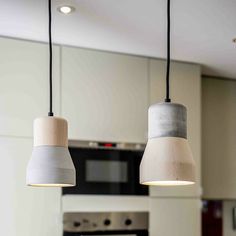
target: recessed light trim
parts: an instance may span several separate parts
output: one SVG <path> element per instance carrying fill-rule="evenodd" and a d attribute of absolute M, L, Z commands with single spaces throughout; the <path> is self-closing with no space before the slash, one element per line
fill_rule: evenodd
<path fill-rule="evenodd" d="M 75 11 L 75 7 L 67 5 L 62 5 L 64 6 L 60 6 L 56 9 L 62 14 L 67 15 L 73 13 Z"/>

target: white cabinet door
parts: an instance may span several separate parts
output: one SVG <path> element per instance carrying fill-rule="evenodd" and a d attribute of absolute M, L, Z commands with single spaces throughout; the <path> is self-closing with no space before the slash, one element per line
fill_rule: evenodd
<path fill-rule="evenodd" d="M 26 41 L 3 38 L 0 38 L 0 117 L 0 135 L 15 136 L 32 136 L 33 121 L 36 117 L 47 115 L 49 103 L 48 98 L 48 48 L 46 44 L 35 43 Z M 53 90 L 54 100 L 55 115 L 58 115 L 59 105 L 59 47 L 53 47 L 54 62 L 53 79 L 54 86 Z"/>
<path fill-rule="evenodd" d="M 91 50 L 68 47 L 62 47 L 62 115 L 69 120 L 69 138 L 74 139 L 125 142 L 146 142 L 147 119 L 148 97 L 147 59 L 139 57 L 110 53 L 102 52 Z"/>
<path fill-rule="evenodd" d="M 25 180 L 26 167 L 32 151 L 32 139 L 10 138 L 6 138 L 0 137 L 0 150 L 2 162 L 0 166 L 0 184 L 1 188 L 0 203 L 1 235 L 14 236 L 62 236 L 62 222 L 60 210 L 61 192 L 59 188 L 41 188 L 27 187 Z"/>
<path fill-rule="evenodd" d="M 138 211 L 149 212 L 149 196 L 132 196 L 110 195 L 105 195 L 107 196 L 101 195 L 63 195 L 62 200 L 62 211 L 65 212 L 121 212 L 134 212 Z"/>
<path fill-rule="evenodd" d="M 236 81 L 210 78 L 203 78 L 203 166 L 203 196 L 207 199 L 236 199 L 236 102 Z"/>
<path fill-rule="evenodd" d="M 200 200 L 196 199 L 176 199 L 152 198 L 150 201 L 150 236 L 201 236 L 201 204 Z"/>
<path fill-rule="evenodd" d="M 175 62 L 171 63 L 170 84 L 170 95 L 173 102 L 181 103 L 187 107 L 188 140 L 190 144 L 193 153 L 197 168 L 197 181 L 196 185 L 192 186 L 179 187 L 151 187 L 151 196 L 186 196 L 184 197 L 200 196 L 201 194 L 201 123 L 201 79 L 200 66 L 198 65 L 183 63 Z M 153 104 L 159 102 L 163 102 L 165 95 L 165 72 L 166 62 L 161 60 L 150 60 L 150 103 Z"/>
<path fill-rule="evenodd" d="M 221 235 L 226 236 L 235 236 L 235 230 L 233 226 L 234 223 L 232 222 L 234 221 L 233 214 L 233 208 L 235 208 L 236 206 L 236 201 L 234 200 L 232 201 L 223 201 L 223 234 Z"/>

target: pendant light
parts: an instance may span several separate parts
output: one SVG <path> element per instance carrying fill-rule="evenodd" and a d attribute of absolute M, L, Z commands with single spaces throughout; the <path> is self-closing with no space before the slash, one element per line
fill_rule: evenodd
<path fill-rule="evenodd" d="M 64 118 L 54 117 L 52 109 L 52 50 L 51 27 L 51 0 L 48 0 L 49 24 L 49 84 L 50 89 L 49 93 L 50 97 L 49 111 L 48 116 L 42 117 L 35 119 L 34 124 L 34 146 L 31 158 L 28 164 L 26 178 L 27 185 L 32 186 L 61 187 L 75 186 L 75 168 L 73 163 L 68 149 L 67 126 L 67 122 Z"/>
<path fill-rule="evenodd" d="M 171 102 L 169 95 L 169 83 L 170 61 L 170 0 L 167 0 L 167 59 L 166 82 L 166 97 L 165 102 L 155 104 L 149 107 L 148 116 L 148 140 L 140 166 L 140 183 L 146 185 L 174 186 L 179 185 L 189 185 L 195 183 L 195 163 L 187 139 L 187 112 L 185 106 Z"/>

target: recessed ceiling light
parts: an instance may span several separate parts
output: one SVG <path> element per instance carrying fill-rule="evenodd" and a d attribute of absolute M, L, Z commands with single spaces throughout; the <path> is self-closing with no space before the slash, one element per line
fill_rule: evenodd
<path fill-rule="evenodd" d="M 60 6 L 56 9 L 61 13 L 67 15 L 75 11 L 75 8 L 71 6 L 67 5 L 62 5 L 64 6 Z"/>

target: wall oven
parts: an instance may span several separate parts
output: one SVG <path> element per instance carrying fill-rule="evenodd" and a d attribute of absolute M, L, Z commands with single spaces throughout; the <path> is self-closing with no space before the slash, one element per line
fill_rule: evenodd
<path fill-rule="evenodd" d="M 82 236 L 91 235 L 96 236 L 100 235 L 113 236 L 148 236 L 148 212 L 105 212 L 99 213 L 95 212 L 85 213 L 79 213 L 73 212 L 75 213 L 64 213 L 63 222 L 63 236 Z"/>
<path fill-rule="evenodd" d="M 63 188 L 63 194 L 94 194 L 129 195 L 148 195 L 148 187 L 139 184 L 139 167 L 145 146 L 141 144 L 135 144 L 111 143 L 76 141 L 69 141 L 69 150 L 76 169 L 77 177 L 76 175 L 77 183 L 76 187 Z"/>

